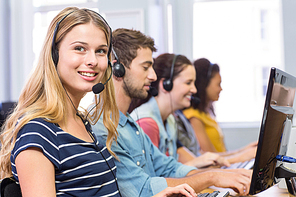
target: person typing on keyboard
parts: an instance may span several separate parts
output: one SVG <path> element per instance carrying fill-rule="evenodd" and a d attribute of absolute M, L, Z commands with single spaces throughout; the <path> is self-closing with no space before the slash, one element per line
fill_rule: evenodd
<path fill-rule="evenodd" d="M 200 58 L 192 62 L 195 68 L 196 74 L 196 78 L 195 85 L 197 92 L 193 94 L 193 98 L 198 98 L 198 102 L 192 102 L 190 107 L 186 107 L 185 109 L 182 109 L 182 114 L 190 123 L 192 127 L 193 131 L 187 129 L 187 132 L 193 133 L 194 137 L 189 140 L 185 134 L 182 139 L 180 139 L 183 144 L 195 154 L 195 152 L 192 148 L 191 144 L 186 143 L 186 141 L 197 141 L 199 144 L 199 150 L 203 152 L 213 152 L 217 153 L 222 156 L 227 157 L 230 163 L 234 163 L 247 161 L 254 158 L 256 154 L 257 148 L 257 141 L 249 143 L 249 144 L 241 148 L 234 150 L 227 150 L 224 141 L 224 136 L 223 132 L 216 119 L 214 103 L 218 101 L 221 90 L 222 92 L 221 82 L 221 78 L 220 69 L 219 65 L 215 63 L 211 63 L 208 59 L 204 58 Z"/>
<path fill-rule="evenodd" d="M 154 70 L 152 66 L 153 63 L 152 52 L 156 51 L 154 44 L 154 40 L 138 31 L 127 29 L 118 29 L 113 32 L 112 42 L 114 49 L 113 56 L 115 59 L 112 64 L 121 62 L 120 70 L 125 72 L 119 74 L 114 71 L 112 77 L 115 89 L 116 103 L 120 111 L 119 124 L 116 128 L 118 132 L 117 143 L 112 143 L 111 149 L 119 159 L 115 161 L 117 169 L 117 178 L 120 191 L 122 195 L 128 197 L 133 196 L 149 197 L 154 195 L 168 187 L 173 187 L 185 183 L 191 186 L 197 193 L 211 186 L 227 188 L 231 188 L 240 194 L 246 195 L 249 190 L 251 171 L 241 169 L 227 170 L 218 169 L 204 170 L 197 169 L 196 167 L 188 166 L 178 162 L 175 158 L 166 156 L 155 146 L 127 111 L 133 98 L 145 99 L 148 95 L 149 86 L 157 78 Z M 93 130 L 101 143 L 111 142 L 107 137 L 107 132 L 101 119 L 94 125 Z M 194 68 L 189 64 L 188 68 Z"/>

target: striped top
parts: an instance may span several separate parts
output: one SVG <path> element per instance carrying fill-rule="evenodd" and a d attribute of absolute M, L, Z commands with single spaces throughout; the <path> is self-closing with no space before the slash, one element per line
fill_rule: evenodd
<path fill-rule="evenodd" d="M 41 149 L 46 157 L 52 162 L 55 167 L 55 174 L 56 196 L 119 196 L 119 192 L 117 187 L 115 178 L 116 174 L 116 167 L 113 158 L 104 145 L 99 144 L 95 137 L 94 143 L 89 143 L 75 137 L 64 131 L 58 126 L 53 123 L 51 123 L 39 118 L 30 121 L 19 131 L 14 149 L 12 150 L 11 157 L 12 172 L 14 177 L 18 183 L 18 176 L 15 164 L 15 159 L 20 152 L 30 147 L 36 147 Z M 113 170 L 114 177 L 110 169 L 110 168 Z M 109 166 L 105 163 L 108 162 Z"/>

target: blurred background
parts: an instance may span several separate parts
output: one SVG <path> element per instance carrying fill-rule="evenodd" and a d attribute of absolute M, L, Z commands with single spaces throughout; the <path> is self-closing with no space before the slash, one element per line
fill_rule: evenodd
<path fill-rule="evenodd" d="M 0 101 L 2 105 L 8 102 L 16 102 L 26 80 L 37 61 L 49 23 L 56 14 L 65 7 L 72 6 L 89 8 L 99 12 L 106 19 L 113 30 L 120 27 L 137 29 L 154 38 L 158 51 L 154 53 L 154 57 L 166 52 L 183 54 L 193 61 L 198 58 L 207 57 L 212 63 L 216 63 L 220 66 L 222 79 L 222 89 L 219 101 L 215 103 L 217 119 L 225 135 L 226 144 L 228 149 L 235 149 L 252 141 L 257 140 L 262 116 L 269 73 L 271 67 L 276 67 L 296 76 L 296 0 L 291 0 L 0 0 Z M 80 105 L 87 106 L 92 95 L 87 95 Z"/>

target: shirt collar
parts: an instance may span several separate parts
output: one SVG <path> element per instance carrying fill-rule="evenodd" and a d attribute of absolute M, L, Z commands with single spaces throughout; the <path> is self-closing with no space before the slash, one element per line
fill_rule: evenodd
<path fill-rule="evenodd" d="M 138 128 L 136 129 L 140 129 L 138 126 L 138 125 L 130 115 L 127 111 L 127 114 L 125 115 L 120 111 L 119 110 L 120 116 L 119 121 L 119 125 L 122 127 L 127 126 L 125 125 L 129 122 L 130 125 L 134 125 L 134 126 Z"/>
<path fill-rule="evenodd" d="M 123 127 L 126 125 L 128 118 L 129 117 L 126 117 L 129 116 L 128 112 L 127 112 L 127 116 L 126 115 L 124 115 L 120 110 L 119 112 L 120 116 L 119 120 L 119 124 L 122 128 Z"/>

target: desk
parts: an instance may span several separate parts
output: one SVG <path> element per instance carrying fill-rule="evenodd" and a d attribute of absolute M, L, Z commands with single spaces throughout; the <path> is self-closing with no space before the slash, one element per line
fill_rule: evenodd
<path fill-rule="evenodd" d="M 258 197 L 289 197 L 289 194 L 287 189 L 282 189 L 277 186 L 279 185 L 275 185 L 266 190 L 255 195 L 253 196 Z"/>
<path fill-rule="evenodd" d="M 288 197 L 290 196 L 287 190 L 288 189 L 282 189 L 277 186 L 279 185 L 274 185 L 268 189 L 255 195 L 252 196 L 257 197 Z M 239 196 L 237 193 L 230 189 L 218 188 L 211 188 L 213 187 L 206 189 L 201 192 L 202 193 L 208 192 L 210 193 L 216 190 L 222 191 L 225 190 L 230 191 L 231 196 Z"/>

